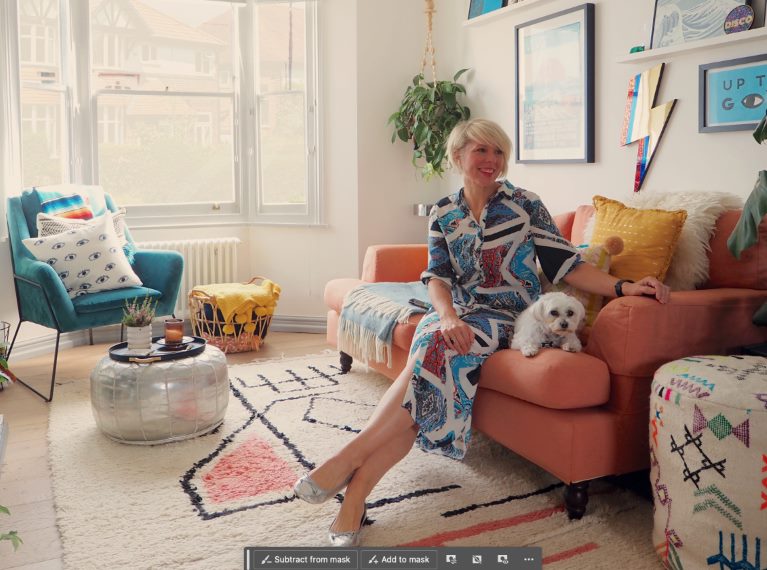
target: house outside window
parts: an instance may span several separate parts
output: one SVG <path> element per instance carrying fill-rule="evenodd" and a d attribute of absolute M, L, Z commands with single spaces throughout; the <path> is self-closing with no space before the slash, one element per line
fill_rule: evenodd
<path fill-rule="evenodd" d="M 141 62 L 153 62 L 157 60 L 157 50 L 156 46 L 149 44 L 143 44 L 141 47 Z"/>
<path fill-rule="evenodd" d="M 43 171 L 46 182 L 74 182 L 69 156 L 77 156 L 78 181 L 101 184 L 120 204 L 129 206 L 133 220 L 155 223 L 221 219 L 283 223 L 316 223 L 320 222 L 316 112 L 316 2 L 273 0 L 87 0 L 10 0 L 18 2 L 21 87 L 25 184 L 40 185 Z M 84 91 L 77 77 L 89 72 L 90 92 Z M 85 39 L 68 25 L 85 27 Z M 271 109 L 262 125 L 259 109 Z M 72 113 L 75 107 L 93 109 L 91 113 Z M 57 10 L 60 5 L 69 16 L 62 21 Z M 42 157 L 52 163 L 40 169 Z"/>
<path fill-rule="evenodd" d="M 61 24 L 58 0 L 20 0 L 18 6 L 20 40 L 19 45 L 19 74 L 20 78 L 22 181 L 25 186 L 55 184 L 67 181 L 69 174 L 69 148 L 65 138 L 68 122 L 66 87 L 62 81 L 62 65 L 59 41 Z"/>

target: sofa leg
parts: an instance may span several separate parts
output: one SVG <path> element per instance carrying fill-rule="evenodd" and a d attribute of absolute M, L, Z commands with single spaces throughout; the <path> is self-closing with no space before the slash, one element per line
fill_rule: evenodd
<path fill-rule="evenodd" d="M 346 373 L 350 371 L 353 361 L 353 357 L 344 352 L 340 351 L 339 353 L 341 370 L 342 373 Z"/>
<path fill-rule="evenodd" d="M 581 519 L 585 512 L 588 501 L 588 491 L 589 481 L 573 483 L 566 486 L 564 496 L 569 519 Z"/>

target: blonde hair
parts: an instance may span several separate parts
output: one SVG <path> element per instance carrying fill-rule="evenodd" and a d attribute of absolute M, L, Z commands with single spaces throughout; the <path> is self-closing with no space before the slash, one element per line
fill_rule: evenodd
<path fill-rule="evenodd" d="M 446 144 L 446 148 L 449 164 L 461 174 L 463 171 L 456 156 L 470 141 L 495 147 L 501 150 L 503 154 L 503 163 L 500 174 L 503 178 L 507 175 L 508 163 L 512 148 L 512 144 L 508 136 L 498 124 L 492 121 L 485 119 L 476 118 L 460 122 L 454 127 L 449 136 Z"/>

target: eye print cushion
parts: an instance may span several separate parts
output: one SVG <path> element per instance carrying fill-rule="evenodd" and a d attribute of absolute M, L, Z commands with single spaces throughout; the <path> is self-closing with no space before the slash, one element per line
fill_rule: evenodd
<path fill-rule="evenodd" d="M 115 232 L 113 219 L 111 213 L 107 212 L 94 223 L 50 236 L 24 239 L 24 244 L 37 259 L 51 265 L 63 281 L 70 298 L 89 293 L 133 286 L 141 286 L 142 282 L 133 271 L 121 247 L 120 241 Z"/>

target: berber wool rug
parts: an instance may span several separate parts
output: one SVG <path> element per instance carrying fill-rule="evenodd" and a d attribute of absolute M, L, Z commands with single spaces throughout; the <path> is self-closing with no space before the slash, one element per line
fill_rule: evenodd
<path fill-rule="evenodd" d="M 55 504 L 64 554 L 64 567 L 70 569 L 121 567 L 129 568 L 242 569 L 244 546 L 323 546 L 338 505 L 336 499 L 315 507 L 296 499 L 290 490 L 296 478 L 323 460 L 361 429 L 390 381 L 381 375 L 355 365 L 350 373 L 342 374 L 334 353 L 230 366 L 231 397 L 224 424 L 212 434 L 183 442 L 152 446 L 132 446 L 111 441 L 98 430 L 90 409 L 88 379 L 63 383 L 51 407 L 48 435 Z M 415 449 L 381 481 L 368 500 L 369 521 L 362 536 L 362 546 L 542 546 L 545 569 L 611 568 L 656 569 L 661 567 L 652 545 L 652 505 L 634 493 L 606 482 L 592 483 L 587 515 L 580 521 L 569 521 L 563 507 L 562 482 L 477 432 L 465 461 L 459 462 Z"/>

